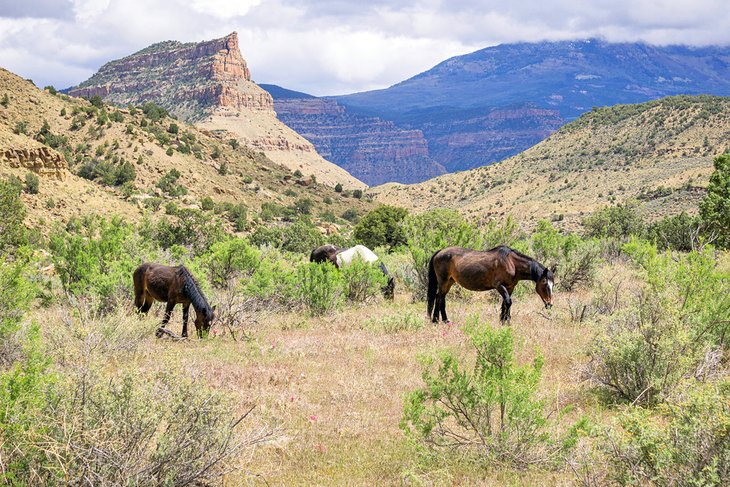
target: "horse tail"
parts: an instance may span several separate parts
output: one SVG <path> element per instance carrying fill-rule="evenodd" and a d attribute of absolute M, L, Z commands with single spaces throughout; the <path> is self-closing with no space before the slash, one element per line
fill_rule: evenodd
<path fill-rule="evenodd" d="M 438 252 L 435 252 L 431 258 L 428 265 L 428 273 L 427 296 L 427 307 L 428 315 L 431 316 L 436 298 L 438 288 L 438 284 L 434 264 L 434 260 Z"/>
<path fill-rule="evenodd" d="M 134 271 L 133 276 L 133 280 L 135 296 L 135 308 L 140 309 L 144 304 L 144 275 L 149 265 L 145 263 L 141 265 Z"/>

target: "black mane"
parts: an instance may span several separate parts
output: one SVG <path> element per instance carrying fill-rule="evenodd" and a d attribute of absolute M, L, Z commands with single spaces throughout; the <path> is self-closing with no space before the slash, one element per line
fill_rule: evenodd
<path fill-rule="evenodd" d="M 178 273 L 183 277 L 184 281 L 182 292 L 190 301 L 197 313 L 200 310 L 206 316 L 212 316 L 212 309 L 203 293 L 191 273 L 185 266 L 181 265 L 179 268 Z"/>

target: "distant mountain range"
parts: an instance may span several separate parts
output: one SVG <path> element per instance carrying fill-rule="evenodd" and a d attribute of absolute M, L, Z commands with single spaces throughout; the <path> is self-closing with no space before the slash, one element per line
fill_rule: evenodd
<path fill-rule="evenodd" d="M 600 40 L 506 44 L 488 48 L 446 60 L 433 68 L 389 88 L 329 98 L 341 108 L 336 112 L 311 113 L 311 96 L 267 86 L 275 101 L 275 109 L 286 100 L 287 109 L 279 113 L 280 118 L 311 141 L 319 151 L 335 154 L 329 159 L 345 168 L 352 159 L 352 151 L 341 148 L 363 145 L 362 134 L 377 120 L 395 132 L 422 134 L 428 150 L 410 151 L 419 155 L 416 161 L 412 157 L 404 162 L 411 169 L 398 171 L 398 159 L 387 155 L 399 151 L 387 149 L 388 139 L 381 131 L 378 150 L 383 156 L 359 157 L 355 176 L 370 184 L 387 180 L 405 182 L 429 179 L 441 166 L 450 172 L 477 167 L 505 159 L 541 141 L 564 124 L 596 106 L 642 102 L 676 94 L 697 94 L 730 95 L 730 47 L 655 46 L 639 43 L 611 43 Z M 304 105 L 299 111 L 295 100 L 310 98 L 309 113 Z M 417 137 L 411 137 L 412 144 L 423 144 Z M 401 147 L 403 139 L 393 136 Z M 357 144 L 353 137 L 362 137 Z"/>

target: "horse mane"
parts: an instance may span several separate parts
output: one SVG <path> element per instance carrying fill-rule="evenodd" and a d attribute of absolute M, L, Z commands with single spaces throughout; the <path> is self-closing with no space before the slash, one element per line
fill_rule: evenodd
<path fill-rule="evenodd" d="M 183 265 L 181 265 L 178 270 L 178 274 L 185 280 L 182 289 L 182 293 L 189 298 L 191 303 L 196 311 L 201 310 L 207 315 L 212 314 L 212 309 L 202 291 L 198 285 L 195 279 L 188 269 Z"/>
<path fill-rule="evenodd" d="M 489 250 L 498 252 L 501 257 L 506 257 L 512 254 L 514 254 L 521 258 L 527 260 L 530 274 L 530 279 L 536 282 L 540 280 L 545 269 L 545 267 L 533 258 L 516 250 L 504 245 L 500 245 Z"/>

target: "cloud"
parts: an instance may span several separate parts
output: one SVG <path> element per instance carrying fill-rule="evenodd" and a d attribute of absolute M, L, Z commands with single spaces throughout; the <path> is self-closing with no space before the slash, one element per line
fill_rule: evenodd
<path fill-rule="evenodd" d="M 172 39 L 188 42 L 220 37 L 234 30 L 239 32 L 241 48 L 256 81 L 277 83 L 286 87 L 321 95 L 350 92 L 385 87 L 421 72 L 447 58 L 499 43 L 601 37 L 611 41 L 642 41 L 657 44 L 683 43 L 693 45 L 730 44 L 730 11 L 723 0 L 597 0 L 590 2 L 575 0 L 473 0 L 409 0 L 370 0 L 364 3 L 345 0 L 244 0 L 236 3 L 223 0 L 81 0 L 66 1 L 30 0 L 19 2 L 0 0 L 0 62 L 4 67 L 44 85 L 67 86 L 82 82 L 106 62 L 127 55 L 155 42 Z"/>

